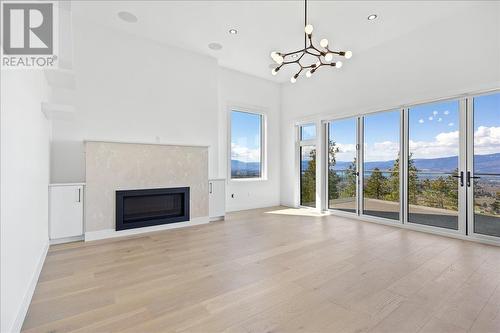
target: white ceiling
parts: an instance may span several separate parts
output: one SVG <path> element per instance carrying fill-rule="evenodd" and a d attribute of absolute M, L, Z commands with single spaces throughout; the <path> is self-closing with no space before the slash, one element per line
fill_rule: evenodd
<path fill-rule="evenodd" d="M 288 81 L 293 71 L 281 72 L 275 77 L 271 76 L 269 66 L 272 62 L 269 55 L 272 50 L 287 51 L 299 49 L 303 44 L 303 24 L 304 16 L 303 1 L 125 1 L 73 1 L 73 13 L 100 24 L 170 45 L 190 50 L 215 57 L 222 66 L 278 82 Z M 419 28 L 446 17 L 452 17 L 459 11 L 464 11 L 470 6 L 478 6 L 482 4 L 478 1 L 309 1 L 309 23 L 314 25 L 314 36 L 318 43 L 320 38 L 328 38 L 335 49 L 351 50 L 354 55 L 352 60 L 363 55 L 366 50 L 388 42 Z M 117 17 L 118 11 L 129 11 L 138 17 L 138 23 L 126 23 Z M 210 50 L 207 45 L 212 42 L 223 44 L 223 49 L 218 51 Z M 380 17 L 373 21 L 367 21 L 367 15 L 375 13 Z M 228 30 L 232 28 L 238 29 L 238 35 L 229 35 Z M 349 61 L 345 60 L 343 66 L 349 66 Z M 458 19 L 456 25 L 464 24 Z"/>

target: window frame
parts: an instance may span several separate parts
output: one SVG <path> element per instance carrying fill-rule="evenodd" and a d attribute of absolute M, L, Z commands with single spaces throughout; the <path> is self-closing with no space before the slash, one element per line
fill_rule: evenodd
<path fill-rule="evenodd" d="M 392 109 L 377 111 L 361 115 L 360 118 L 359 142 L 360 158 L 359 164 L 360 172 L 359 170 L 360 177 L 359 182 L 360 186 L 359 195 L 359 216 L 376 219 L 380 219 L 389 223 L 395 223 L 402 224 L 404 212 L 404 203 L 405 201 L 402 197 L 405 190 L 404 184 L 405 178 L 405 170 L 402 170 L 401 166 L 406 165 L 403 154 L 405 150 L 404 138 L 405 136 L 404 129 L 405 125 L 404 118 L 404 112 L 403 108 L 395 108 Z M 373 215 L 365 214 L 364 200 L 365 198 L 364 188 L 365 182 L 364 178 L 365 168 L 365 155 L 366 157 L 365 148 L 366 140 L 365 133 L 366 133 L 365 122 L 367 117 L 380 115 L 391 112 L 398 113 L 399 115 L 399 125 L 398 134 L 399 152 L 398 157 L 400 162 L 399 179 L 399 203 L 398 219 L 393 219 L 381 217 Z"/>
<path fill-rule="evenodd" d="M 325 147 L 324 152 L 325 156 L 324 159 L 325 181 L 323 198 L 325 202 L 325 210 L 331 212 L 348 217 L 360 216 L 361 209 L 359 189 L 362 188 L 362 183 L 359 175 L 362 170 L 362 166 L 360 166 L 361 149 L 359 144 L 362 140 L 359 136 L 362 116 L 354 115 L 356 116 L 348 116 L 332 117 L 322 121 L 325 125 L 325 135 L 323 139 Z M 328 172 L 330 166 L 329 163 L 329 149 L 330 127 L 330 123 L 338 121 L 348 120 L 352 118 L 355 122 L 356 156 L 356 198 L 355 202 L 356 206 L 355 212 L 347 212 L 337 209 L 329 207 L 329 201 Z"/>
<path fill-rule="evenodd" d="M 227 107 L 227 156 L 226 160 L 227 164 L 227 176 L 228 182 L 251 182 L 266 181 L 268 180 L 267 163 L 267 112 L 265 112 L 264 108 L 245 107 L 237 104 L 232 104 Z M 259 116 L 260 118 L 260 164 L 261 172 L 260 177 L 237 178 L 233 178 L 231 165 L 232 151 L 231 147 L 232 137 L 232 125 L 231 118 L 232 112 L 237 112 L 246 113 Z"/>
<path fill-rule="evenodd" d="M 460 119 L 460 130 L 473 132 L 473 126 L 462 129 L 467 124 L 471 123 L 470 117 L 473 110 L 473 99 L 485 95 L 500 93 L 500 88 L 493 88 L 444 97 L 425 99 L 393 106 L 389 105 L 378 108 L 371 108 L 361 109 L 358 113 L 337 115 L 328 113 L 320 114 L 313 117 L 306 117 L 295 120 L 296 156 L 299 156 L 300 140 L 298 126 L 313 123 L 321 123 L 320 137 L 322 148 L 320 152 L 322 161 L 322 167 L 317 169 L 317 175 L 321 180 L 321 202 L 315 203 L 324 211 L 332 215 L 350 217 L 359 220 L 401 227 L 407 229 L 421 231 L 456 238 L 470 240 L 489 244 L 500 245 L 500 237 L 477 234 L 473 232 L 473 219 L 467 217 L 467 227 L 459 221 L 459 230 L 453 230 L 409 223 L 407 218 L 408 210 L 407 190 L 408 174 L 407 168 L 408 162 L 407 155 L 409 151 L 409 130 L 408 125 L 409 109 L 421 105 L 456 100 L 460 101 L 461 114 Z M 360 122 L 364 117 L 390 111 L 400 111 L 400 160 L 402 172 L 400 172 L 400 213 L 399 220 L 395 220 L 362 214 L 357 215 L 323 207 L 328 200 L 328 182 L 325 176 L 328 169 L 328 158 L 324 158 L 329 151 L 323 147 L 328 145 L 328 126 L 330 122 L 350 118 L 358 118 Z M 300 180 L 299 163 L 299 158 L 296 157 L 296 174 L 295 200 L 300 202 L 300 188 L 298 184 Z M 473 140 L 467 141 L 469 146 L 465 148 L 465 135 L 461 136 L 460 147 L 461 151 L 472 151 Z M 358 133 L 358 142 L 364 143 L 363 128 Z M 473 170 L 473 166 L 465 165 L 463 170 Z M 364 144 L 360 144 L 359 150 L 364 153 Z M 473 133 L 466 132 L 468 137 L 473 137 Z M 362 196 L 358 194 L 358 203 L 362 200 Z M 472 158 L 468 158 L 466 163 L 472 163 Z M 472 210 L 468 209 L 467 214 L 470 214 Z M 466 197 L 473 197 L 468 193 Z M 461 210 L 459 214 L 465 215 Z M 473 201 L 467 201 L 468 205 Z M 362 162 L 360 158 L 358 164 Z M 467 190 L 472 191 L 472 187 Z M 464 165 L 463 161 L 459 164 Z"/>
<path fill-rule="evenodd" d="M 317 122 L 313 121 L 307 121 L 299 123 L 295 124 L 296 140 L 296 173 L 299 177 L 295 177 L 298 191 L 296 202 L 296 206 L 300 208 L 313 209 L 317 209 L 319 206 L 318 198 L 315 199 L 315 207 L 302 205 L 302 200 L 301 196 L 302 190 L 302 177 L 301 173 L 302 153 L 302 147 L 309 146 L 313 146 L 316 151 L 316 157 L 318 158 L 319 154 L 318 149 L 318 138 L 320 135 L 319 131 L 321 130 Z M 314 124 L 315 128 L 315 137 L 311 139 L 307 140 L 302 140 L 302 127 L 309 126 Z M 316 180 L 315 191 L 317 194 L 318 168 L 319 164 L 317 162 L 316 167 Z"/>

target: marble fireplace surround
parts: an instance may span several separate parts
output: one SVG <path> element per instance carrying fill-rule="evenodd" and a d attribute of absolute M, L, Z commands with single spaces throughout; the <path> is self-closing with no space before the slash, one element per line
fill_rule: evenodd
<path fill-rule="evenodd" d="M 208 146 L 189 146 L 154 144 L 124 143 L 92 141 L 85 141 L 86 184 L 85 195 L 85 240 L 87 241 L 180 227 L 196 225 L 208 222 Z M 115 231 L 115 190 L 122 190 L 177 187 L 190 186 L 190 221 L 119 231 Z"/>

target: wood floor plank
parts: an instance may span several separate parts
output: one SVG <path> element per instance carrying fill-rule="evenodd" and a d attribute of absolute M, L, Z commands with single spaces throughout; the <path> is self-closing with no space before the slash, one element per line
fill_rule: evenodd
<path fill-rule="evenodd" d="M 223 221 L 203 225 L 93 242 L 51 245 L 23 327 L 23 332 L 122 332 L 133 333 L 156 332 L 309 332 L 314 333 L 329 332 L 500 332 L 500 248 L 491 246 L 339 217 L 311 214 L 298 210 L 274 207 L 232 213 Z"/>

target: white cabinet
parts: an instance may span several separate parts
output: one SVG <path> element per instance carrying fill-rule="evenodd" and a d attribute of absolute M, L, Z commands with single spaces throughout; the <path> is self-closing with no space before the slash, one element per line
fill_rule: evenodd
<path fill-rule="evenodd" d="M 83 236 L 83 212 L 84 190 L 83 184 L 51 184 L 49 187 L 49 236 L 53 244 L 54 243 L 74 240 Z"/>
<path fill-rule="evenodd" d="M 225 214 L 225 179 L 210 179 L 209 182 L 209 216 L 211 221 L 219 219 L 223 219 Z"/>

